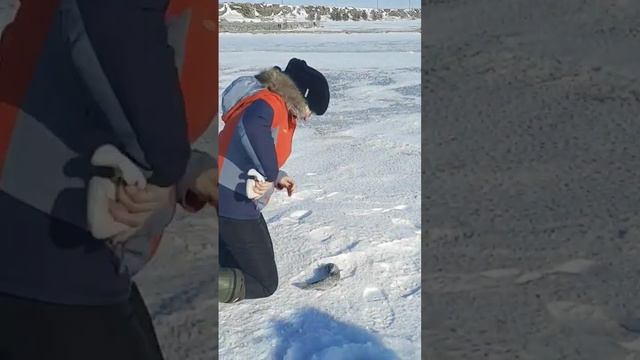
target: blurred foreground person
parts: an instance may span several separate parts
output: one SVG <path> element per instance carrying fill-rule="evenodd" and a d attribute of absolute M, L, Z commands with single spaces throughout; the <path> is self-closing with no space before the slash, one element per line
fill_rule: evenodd
<path fill-rule="evenodd" d="M 217 27 L 217 5 L 204 1 L 122 0 L 22 0 L 14 21 L 4 30 L 0 43 L 0 256 L 0 359 L 98 359 L 163 359 L 147 308 L 131 277 L 153 256 L 165 226 L 172 219 L 176 202 L 193 211 L 216 200 L 217 167 L 212 157 L 191 150 L 191 143 L 203 133 L 217 112 Z M 108 203 L 108 214 L 125 230 L 105 238 L 96 238 L 90 225 L 97 226 L 110 219 L 97 219 L 87 190 L 96 176 L 112 180 L 115 197 Z M 98 154 L 105 146 L 113 148 L 144 174 L 144 187 L 126 186 L 117 166 L 102 166 Z"/>

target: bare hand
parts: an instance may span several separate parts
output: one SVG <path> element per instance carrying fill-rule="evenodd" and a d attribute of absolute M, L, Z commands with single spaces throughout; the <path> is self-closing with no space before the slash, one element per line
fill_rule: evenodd
<path fill-rule="evenodd" d="M 262 181 L 264 182 L 255 181 L 255 185 L 253 189 L 254 193 L 256 193 L 259 197 L 263 196 L 266 192 L 272 188 L 273 184 L 272 182 Z"/>
<path fill-rule="evenodd" d="M 218 207 L 218 174 L 217 169 L 211 169 L 204 172 L 199 176 L 197 178 L 194 185 L 190 190 L 194 193 L 201 199 L 208 202 L 208 203 L 216 208 Z"/>
<path fill-rule="evenodd" d="M 118 186 L 116 196 L 116 201 L 110 203 L 110 212 L 114 220 L 135 229 L 141 227 L 153 213 L 158 210 L 171 205 L 171 199 L 173 191 L 173 187 L 159 187 L 151 184 L 147 185 L 145 189 L 140 189 L 134 186 L 127 186 L 123 184 Z"/>
<path fill-rule="evenodd" d="M 277 187 L 280 190 L 287 188 L 288 196 L 292 196 L 293 193 L 296 189 L 296 184 L 293 178 L 292 178 L 288 176 L 285 176 L 278 182 Z"/>

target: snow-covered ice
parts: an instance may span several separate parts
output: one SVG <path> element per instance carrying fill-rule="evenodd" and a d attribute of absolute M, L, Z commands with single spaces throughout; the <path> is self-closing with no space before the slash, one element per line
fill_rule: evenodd
<path fill-rule="evenodd" d="M 381 21 L 323 21 L 319 23 L 319 27 L 306 29 L 301 29 L 298 31 L 314 31 L 321 32 L 325 31 L 330 32 L 366 32 L 370 33 L 375 32 L 401 32 L 420 31 L 421 27 L 421 20 L 385 20 Z"/>
<path fill-rule="evenodd" d="M 420 359 L 420 353 L 420 130 L 420 34 L 415 32 L 385 33 L 337 33 L 221 34 L 220 47 L 221 90 L 237 76 L 250 74 L 274 65 L 285 66 L 290 57 L 300 57 L 326 74 L 332 89 L 331 104 L 328 113 L 299 126 L 294 141 L 294 151 L 284 169 L 297 180 L 299 192 L 289 199 L 284 191 L 274 195 L 264 212 L 273 238 L 280 279 L 279 290 L 271 298 L 219 305 L 219 355 L 222 360 L 241 359 Z M 336 285 L 321 291 L 296 287 L 294 282 L 311 274 L 318 267 L 328 263 L 336 264 L 340 270 L 340 279 Z"/>
<path fill-rule="evenodd" d="M 219 359 L 332 359 L 420 359 L 420 34 L 416 32 L 398 33 L 341 33 L 327 34 L 221 34 L 221 87 L 235 78 L 276 64 L 284 66 L 291 56 L 300 57 L 327 74 L 333 90 L 330 112 L 300 127 L 294 141 L 294 152 L 285 169 L 298 180 L 299 191 L 290 198 L 284 193 L 276 194 L 265 212 L 274 241 L 280 276 L 280 288 L 272 298 L 220 306 Z M 169 229 L 157 256 L 137 279 L 152 313 L 160 341 L 167 358 L 211 359 L 216 351 L 214 284 L 211 259 L 216 253 L 209 236 L 216 228 L 211 211 L 194 216 L 181 213 Z M 326 263 L 336 264 L 340 270 L 340 279 L 335 286 L 321 291 L 300 289 L 292 283 Z M 10 21 L 17 7 L 17 1 L 0 1 L 0 27 Z M 202 149 L 212 149 L 212 136 L 208 135 Z M 385 22 L 397 29 L 401 22 Z"/>

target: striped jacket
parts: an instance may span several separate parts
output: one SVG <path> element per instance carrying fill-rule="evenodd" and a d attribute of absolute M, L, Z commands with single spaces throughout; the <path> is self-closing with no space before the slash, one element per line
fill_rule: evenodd
<path fill-rule="evenodd" d="M 254 76 L 240 77 L 226 88 L 222 96 L 222 119 L 225 125 L 219 135 L 218 165 L 219 169 L 219 216 L 237 219 L 256 219 L 267 204 L 274 189 L 254 201 L 247 196 L 246 187 L 249 170 L 256 169 L 268 182 L 276 182 L 285 174 L 281 169 L 287 160 L 292 150 L 292 141 L 296 125 L 297 114 L 304 114 L 307 109 L 307 105 L 302 95 L 291 79 L 276 67 Z"/>
<path fill-rule="evenodd" d="M 122 301 L 128 297 L 132 272 L 123 270 L 122 258 L 102 241 L 93 238 L 86 228 L 86 186 L 93 173 L 89 160 L 95 149 L 108 143 L 116 146 L 147 172 L 150 183 L 165 186 L 187 181 L 189 163 L 203 163 L 192 156 L 190 145 L 208 127 L 216 112 L 217 60 L 217 6 L 205 0 L 98 0 L 22 0 L 14 21 L 3 31 L 0 45 L 0 223 L 0 292 L 57 303 L 76 304 L 104 304 Z M 157 243 L 140 236 L 141 256 L 147 260 Z M 165 223 L 172 217 L 173 209 L 168 209 L 156 219 Z M 205 64 L 212 70 L 196 74 L 193 67 Z M 157 240 L 160 227 L 155 226 L 152 234 Z M 212 45 L 202 51 L 203 40 Z M 184 191 L 178 196 L 184 198 L 188 195 Z"/>

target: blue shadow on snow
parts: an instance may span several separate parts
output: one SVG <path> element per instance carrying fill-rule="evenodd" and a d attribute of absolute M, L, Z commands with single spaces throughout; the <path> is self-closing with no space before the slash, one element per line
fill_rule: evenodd
<path fill-rule="evenodd" d="M 395 353 L 384 346 L 378 337 L 363 328 L 337 320 L 328 314 L 312 308 L 306 308 L 300 310 L 289 318 L 275 321 L 273 329 L 278 341 L 275 349 L 272 355 L 272 359 L 283 360 L 383 360 L 394 360 L 399 359 Z"/>

